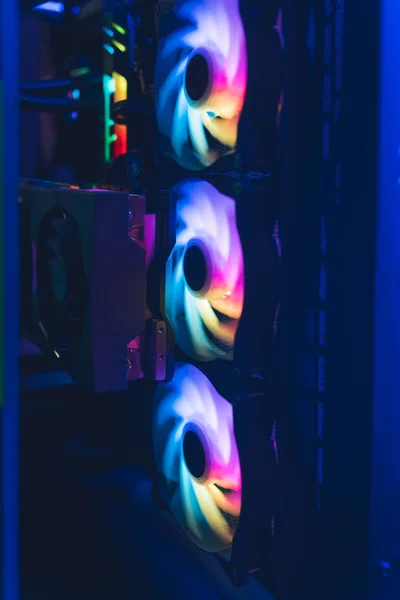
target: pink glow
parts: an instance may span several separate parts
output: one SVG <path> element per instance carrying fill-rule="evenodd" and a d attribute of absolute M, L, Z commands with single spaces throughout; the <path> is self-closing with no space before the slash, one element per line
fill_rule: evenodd
<path fill-rule="evenodd" d="M 177 17 L 179 30 L 173 31 L 160 42 L 156 71 L 155 99 L 158 125 L 161 132 L 171 140 L 177 162 L 185 166 L 189 162 L 188 153 L 205 167 L 215 162 L 221 154 L 232 152 L 236 146 L 238 126 L 246 92 L 247 82 L 247 56 L 245 36 L 239 10 L 238 0 L 178 0 L 173 9 Z M 194 102 L 187 95 L 185 82 L 186 70 L 191 60 L 197 54 L 203 55 L 207 63 L 211 80 L 211 87 L 203 97 Z M 210 146 L 204 130 L 226 147 L 225 151 L 220 150 L 216 151 Z"/>
<path fill-rule="evenodd" d="M 221 511 L 236 518 L 240 516 L 242 480 L 237 446 L 234 434 L 233 413 L 231 404 L 218 394 L 204 374 L 192 365 L 184 364 L 177 364 L 174 378 L 170 383 L 160 385 L 156 394 L 154 420 L 154 453 L 158 471 L 164 476 L 168 489 L 167 495 L 171 510 L 177 520 L 192 541 L 208 552 L 217 552 L 230 548 L 236 529 L 235 520 L 227 519 Z M 184 436 L 188 430 L 195 432 L 202 444 L 206 458 L 204 475 L 199 480 L 192 475 L 186 463 L 183 447 Z"/>
<path fill-rule="evenodd" d="M 144 214 L 144 242 L 146 253 L 146 269 L 150 263 L 154 256 L 156 244 L 156 215 L 150 214 Z"/>
<path fill-rule="evenodd" d="M 174 329 L 177 343 L 189 355 L 198 360 L 213 360 L 217 358 L 233 359 L 233 352 L 228 348 L 233 348 L 238 324 L 243 310 L 244 294 L 244 270 L 241 243 L 236 224 L 236 206 L 234 200 L 221 194 L 206 181 L 185 181 L 174 188 L 174 193 L 177 197 L 176 212 L 177 216 L 176 233 L 176 243 L 167 264 L 166 294 L 166 310 L 168 318 Z M 185 252 L 193 245 L 200 249 L 205 261 L 207 277 L 204 286 L 198 291 L 193 291 L 187 283 L 184 271 Z M 228 349 L 221 349 L 221 345 L 210 340 L 206 330 L 219 342 L 225 345 Z M 221 321 L 215 311 L 230 319 Z"/>

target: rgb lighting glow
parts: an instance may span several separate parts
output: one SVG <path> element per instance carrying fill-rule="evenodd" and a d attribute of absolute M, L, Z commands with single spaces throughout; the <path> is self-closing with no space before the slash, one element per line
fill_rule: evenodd
<path fill-rule="evenodd" d="M 230 548 L 236 530 L 241 508 L 241 472 L 234 432 L 232 405 L 218 394 L 204 374 L 191 365 L 178 363 L 173 381 L 159 386 L 156 394 L 153 427 L 154 450 L 157 468 L 166 486 L 164 490 L 166 499 L 174 516 L 183 529 L 196 545 L 208 552 L 219 552 Z"/>
<path fill-rule="evenodd" d="M 245 97 L 247 80 L 247 65 L 245 36 L 237 0 L 179 0 L 173 9 L 181 27 L 163 36 L 160 43 L 156 67 L 155 91 L 156 97 L 156 110 L 159 129 L 171 141 L 175 160 L 184 167 L 193 169 L 210 166 L 221 156 L 231 152 L 236 147 L 238 124 Z"/>
<path fill-rule="evenodd" d="M 32 10 L 47 12 L 59 13 L 63 13 L 64 11 L 64 3 L 60 2 L 51 1 L 38 5 L 36 5 Z"/>
<path fill-rule="evenodd" d="M 128 148 L 127 137 L 127 129 L 126 125 L 116 124 L 114 126 L 114 134 L 116 137 L 113 148 L 113 157 L 115 158 L 126 153 Z M 115 70 L 112 75 L 115 85 L 115 89 L 113 101 L 113 104 L 127 99 L 128 84 L 126 78 L 117 72 Z"/>
<path fill-rule="evenodd" d="M 111 118 L 112 95 L 116 92 L 116 84 L 114 79 L 110 76 L 105 74 L 103 77 L 104 110 L 104 157 L 106 162 L 110 162 L 111 158 L 111 144 L 116 140 L 115 134 L 112 133 L 111 129 L 114 125 L 114 122 Z"/>
<path fill-rule="evenodd" d="M 167 263 L 166 292 L 166 311 L 168 319 L 174 330 L 176 341 L 183 351 L 196 360 L 209 361 L 219 358 L 232 359 L 234 343 L 239 320 L 242 313 L 244 297 L 244 270 L 241 243 L 236 224 L 236 206 L 234 200 L 221 194 L 209 183 L 198 180 L 188 180 L 178 184 L 172 192 L 176 197 L 176 242 Z"/>

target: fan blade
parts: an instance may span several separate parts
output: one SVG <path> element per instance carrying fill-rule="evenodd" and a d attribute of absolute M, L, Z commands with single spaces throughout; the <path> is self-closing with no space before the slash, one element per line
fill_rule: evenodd
<path fill-rule="evenodd" d="M 177 364 L 173 381 L 159 386 L 156 392 L 153 435 L 154 453 L 158 471 L 163 476 L 163 495 L 177 521 L 195 544 L 209 552 L 217 552 L 227 549 L 231 546 L 240 512 L 241 498 L 241 473 L 237 447 L 234 435 L 232 406 L 218 394 L 210 382 L 201 371 L 189 364 Z M 198 463 L 196 458 L 200 443 L 205 463 Z M 202 476 L 197 470 L 199 464 L 203 464 L 204 472 Z M 189 443 L 185 437 L 189 432 L 191 437 Z"/>
<path fill-rule="evenodd" d="M 187 354 L 197 360 L 208 361 L 218 358 L 232 359 L 236 332 L 243 308 L 244 292 L 244 269 L 241 243 L 236 224 L 236 208 L 234 200 L 219 193 L 213 186 L 206 182 L 192 180 L 180 184 L 172 191 L 176 199 L 176 244 L 167 262 L 166 295 L 166 310 L 168 318 L 174 329 L 176 342 Z"/>
<path fill-rule="evenodd" d="M 219 508 L 221 510 L 238 518 L 240 514 L 241 504 L 241 492 L 237 490 L 232 491 L 230 490 L 223 491 L 216 485 L 212 485 L 209 489 L 211 497 L 215 503 Z"/>
<path fill-rule="evenodd" d="M 214 138 L 219 140 L 223 144 L 233 148 L 236 143 L 239 120 L 239 116 L 237 115 L 230 119 L 225 119 L 220 116 L 212 119 L 207 111 L 202 116 L 204 126 Z"/>
<path fill-rule="evenodd" d="M 237 321 L 221 322 L 218 318 L 210 304 L 207 300 L 197 300 L 197 306 L 199 314 L 204 324 L 210 332 L 213 335 L 224 343 L 233 346 L 238 325 Z"/>
<path fill-rule="evenodd" d="M 194 0 L 177 3 L 174 8 L 176 19 L 165 19 L 162 38 L 158 50 L 155 83 L 155 105 L 159 131 L 170 141 L 171 149 L 167 146 L 165 153 L 170 154 L 183 167 L 194 170 L 210 166 L 223 156 L 233 151 L 236 145 L 238 119 L 243 107 L 247 83 L 247 62 L 245 36 L 240 14 L 238 0 Z M 207 113 L 215 113 L 219 118 L 212 121 Z M 226 126 L 219 123 L 225 119 L 230 120 Z"/>

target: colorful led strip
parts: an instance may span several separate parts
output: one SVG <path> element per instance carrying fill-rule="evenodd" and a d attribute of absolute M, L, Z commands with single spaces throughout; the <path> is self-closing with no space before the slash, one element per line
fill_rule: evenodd
<path fill-rule="evenodd" d="M 104 157 L 106 162 L 111 162 L 111 147 L 116 138 L 115 134 L 112 131 L 112 127 L 114 126 L 114 122 L 111 118 L 112 95 L 115 93 L 115 80 L 110 75 L 103 75 L 104 109 Z"/>
<path fill-rule="evenodd" d="M 125 125 L 115 124 L 114 129 L 114 133 L 116 137 L 113 147 L 113 157 L 115 158 L 127 152 L 127 128 Z M 113 100 L 113 104 L 127 99 L 128 86 L 126 78 L 114 71 L 112 76 L 115 84 L 115 90 Z"/>

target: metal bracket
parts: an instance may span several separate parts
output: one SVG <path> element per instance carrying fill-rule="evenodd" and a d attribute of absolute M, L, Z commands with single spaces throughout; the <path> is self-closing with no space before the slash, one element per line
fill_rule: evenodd
<path fill-rule="evenodd" d="M 135 338 L 128 346 L 127 353 L 128 382 L 144 378 L 153 381 L 165 381 L 167 373 L 167 327 L 164 321 L 153 319 L 149 319 L 146 324 L 146 328 L 141 338 Z"/>
<path fill-rule="evenodd" d="M 165 321 L 154 319 L 148 322 L 146 334 L 147 342 L 147 353 L 148 365 L 146 370 L 150 379 L 156 381 L 163 381 L 166 379 L 167 371 L 167 328 Z"/>

